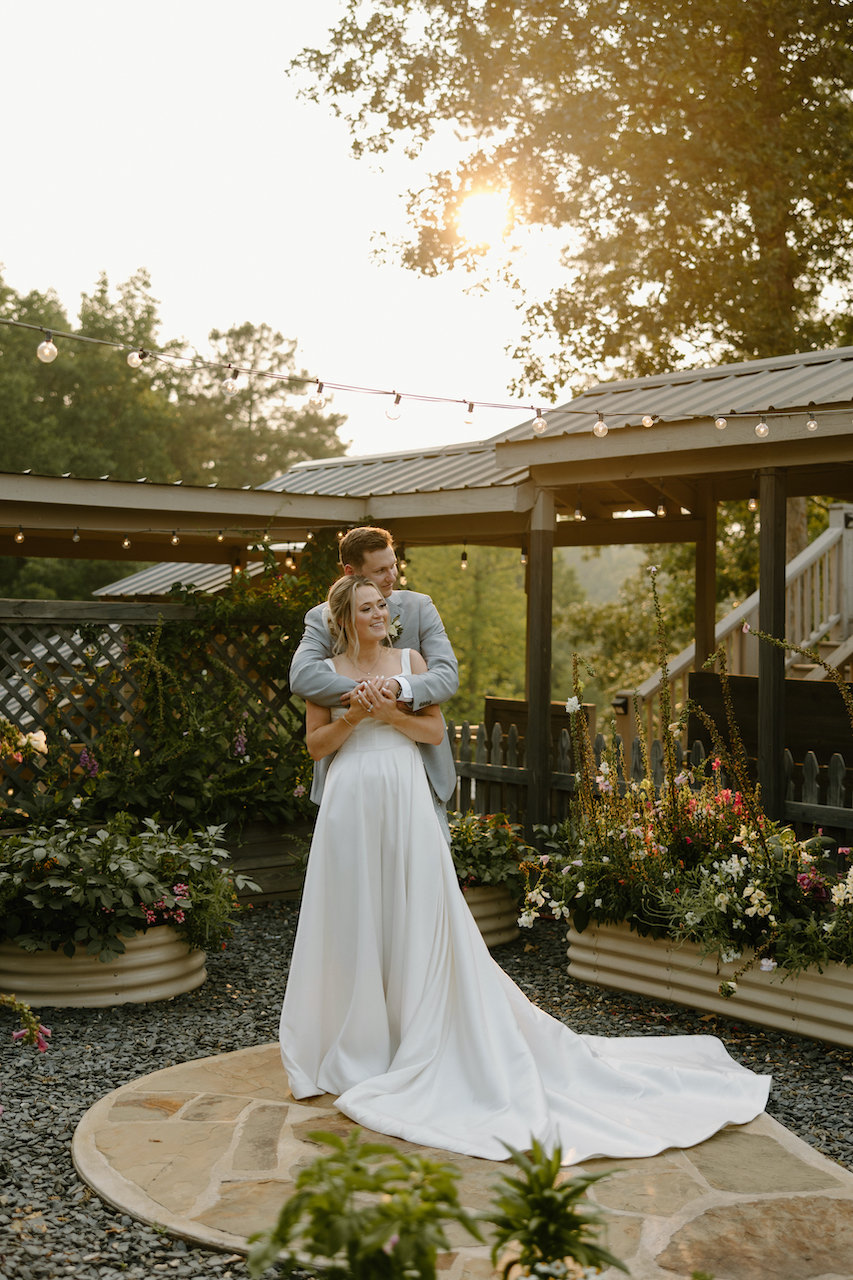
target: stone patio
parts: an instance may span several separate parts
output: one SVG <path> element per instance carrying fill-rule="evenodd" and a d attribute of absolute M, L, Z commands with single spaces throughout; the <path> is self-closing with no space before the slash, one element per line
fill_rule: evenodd
<path fill-rule="evenodd" d="M 249 1235 L 272 1225 L 299 1169 L 319 1152 L 306 1135 L 316 1129 L 345 1133 L 354 1126 L 334 1109 L 331 1095 L 296 1103 L 289 1092 L 276 1043 L 173 1066 L 131 1082 L 98 1101 L 83 1117 L 73 1137 L 73 1160 L 80 1176 L 106 1203 L 194 1243 L 245 1254 Z M 591 1188 L 591 1196 L 609 1212 L 605 1243 L 629 1268 L 632 1280 L 689 1280 L 694 1271 L 704 1271 L 717 1280 L 853 1280 L 853 1173 L 830 1161 L 764 1114 L 748 1125 L 731 1128 L 688 1150 L 671 1150 L 652 1158 L 622 1161 L 597 1160 L 569 1169 L 566 1173 L 611 1171 L 613 1176 Z M 485 1208 L 503 1164 L 421 1148 L 424 1153 L 454 1163 L 461 1171 L 461 1200 L 472 1211 Z M 471 1244 L 467 1232 L 450 1226 L 452 1250 L 439 1259 L 444 1280 L 485 1280 L 493 1275 L 487 1247 Z M 417 1150 L 412 1144 L 382 1136 L 382 1140 L 402 1150 Z M 603 1276 L 612 1280 L 623 1273 L 610 1268 Z"/>

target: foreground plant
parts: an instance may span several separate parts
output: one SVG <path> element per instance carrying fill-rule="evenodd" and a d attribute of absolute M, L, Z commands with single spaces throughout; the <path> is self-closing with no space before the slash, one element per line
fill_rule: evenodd
<path fill-rule="evenodd" d="M 493 1209 L 480 1217 L 496 1229 L 493 1239 L 492 1262 L 496 1264 L 508 1248 L 511 1255 L 505 1259 L 500 1273 L 507 1280 L 517 1267 L 521 1276 L 566 1278 L 578 1276 L 578 1269 L 612 1267 L 628 1272 L 626 1266 L 595 1240 L 605 1217 L 587 1198 L 588 1188 L 608 1174 L 581 1175 L 560 1180 L 562 1152 L 558 1145 L 549 1154 L 534 1138 L 529 1155 L 509 1147 L 511 1161 L 518 1174 L 504 1174 L 497 1186 Z"/>
<path fill-rule="evenodd" d="M 330 1133 L 312 1132 L 309 1139 L 331 1149 L 298 1173 L 295 1193 L 285 1202 L 274 1229 L 250 1237 L 249 1272 L 254 1278 L 278 1261 L 292 1268 L 316 1263 L 329 1280 L 436 1280 L 437 1253 L 450 1247 L 444 1223 L 459 1222 L 477 1239 L 481 1239 L 476 1223 L 460 1204 L 456 1185 L 461 1173 L 453 1165 L 399 1152 L 387 1144 L 362 1141 L 360 1129 L 354 1129 L 346 1139 Z"/>
<path fill-rule="evenodd" d="M 532 856 L 534 852 L 525 841 L 520 824 L 513 824 L 504 813 L 479 815 L 470 811 L 466 814 L 456 813 L 450 815 L 451 851 L 460 885 L 463 889 L 475 886 L 504 886 L 516 901 L 520 901 L 524 891 L 524 877 L 521 866 L 525 858 Z"/>

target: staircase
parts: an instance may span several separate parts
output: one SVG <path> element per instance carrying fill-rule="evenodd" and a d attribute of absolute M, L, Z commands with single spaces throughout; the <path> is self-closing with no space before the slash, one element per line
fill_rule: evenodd
<path fill-rule="evenodd" d="M 830 527 L 786 566 L 786 640 L 795 645 L 816 650 L 822 661 L 838 669 L 846 681 L 853 681 L 853 504 L 834 504 L 830 509 Z M 715 633 L 717 647 L 724 646 L 729 675 L 758 675 L 758 641 L 751 631 L 758 629 L 759 595 L 757 591 L 717 623 Z M 660 736 L 660 699 L 662 679 L 659 671 L 637 689 L 638 715 L 635 723 L 633 711 L 633 695 L 620 693 L 615 704 L 623 708 L 627 696 L 627 724 L 621 716 L 616 725 L 624 740 L 631 741 L 636 734 L 644 731 L 647 742 Z M 689 673 L 694 669 L 695 647 L 692 643 L 668 663 L 671 706 L 677 709 L 686 699 Z M 786 654 L 786 677 L 808 680 L 826 679 L 825 668 L 790 650 Z"/>

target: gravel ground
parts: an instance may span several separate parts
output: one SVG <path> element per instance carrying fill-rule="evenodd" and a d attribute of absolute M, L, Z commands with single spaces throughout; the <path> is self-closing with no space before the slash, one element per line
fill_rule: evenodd
<path fill-rule="evenodd" d="M 276 903 L 245 913 L 227 950 L 208 958 L 209 979 L 201 989 L 167 1002 L 102 1010 L 40 1010 L 42 1019 L 53 1031 L 50 1050 L 43 1056 L 11 1043 L 12 1017 L 0 1010 L 0 1085 L 5 1112 L 0 1120 L 0 1280 L 47 1280 L 72 1274 L 79 1280 L 151 1280 L 151 1276 L 244 1278 L 249 1275 L 240 1257 L 204 1250 L 175 1239 L 104 1206 L 75 1176 L 69 1149 L 74 1128 L 87 1109 L 103 1095 L 137 1077 L 177 1063 L 274 1040 L 297 911 L 292 903 Z M 774 1078 L 768 1112 L 821 1152 L 853 1170 L 853 1051 L 733 1022 L 667 1004 L 573 982 L 566 975 L 564 928 L 542 920 L 518 942 L 497 949 L 494 956 L 531 999 L 578 1031 L 597 1034 L 676 1034 L 714 1031 L 737 1060 Z"/>

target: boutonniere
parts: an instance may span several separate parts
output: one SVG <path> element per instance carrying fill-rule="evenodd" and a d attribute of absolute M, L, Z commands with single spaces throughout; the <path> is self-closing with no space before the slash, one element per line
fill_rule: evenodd
<path fill-rule="evenodd" d="M 387 635 L 392 644 L 399 638 L 402 628 L 401 619 L 399 613 L 389 620 L 387 627 Z"/>

